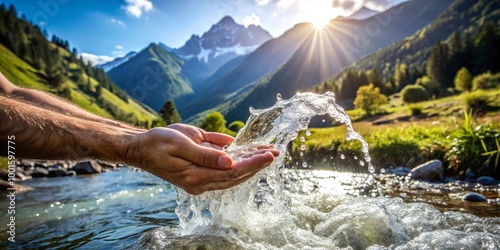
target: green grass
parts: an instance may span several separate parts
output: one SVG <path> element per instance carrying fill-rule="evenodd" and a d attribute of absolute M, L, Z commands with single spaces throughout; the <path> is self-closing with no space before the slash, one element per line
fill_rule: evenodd
<path fill-rule="evenodd" d="M 0 157 L 0 169 L 8 169 L 8 161 L 6 157 Z"/>
<path fill-rule="evenodd" d="M 0 43 L 0 71 L 4 76 L 17 85 L 22 87 L 33 88 L 48 91 L 54 91 L 56 90 L 46 85 L 42 77 L 42 73 L 37 70 L 27 63 L 19 58 L 7 48 Z"/>

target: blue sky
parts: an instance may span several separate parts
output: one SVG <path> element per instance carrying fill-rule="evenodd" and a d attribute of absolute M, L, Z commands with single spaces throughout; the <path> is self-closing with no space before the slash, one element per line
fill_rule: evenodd
<path fill-rule="evenodd" d="M 130 51 L 138 51 L 145 47 L 152 42 L 162 42 L 171 47 L 176 48 L 182 46 L 193 33 L 201 35 L 224 16 L 229 14 L 238 23 L 247 25 L 251 23 L 260 25 L 274 37 L 279 36 L 299 22 L 311 22 L 331 19 L 340 14 L 347 15 L 351 14 L 363 6 L 380 11 L 405 0 L 9 0 L 0 0 L 1 3 L 14 4 L 19 14 L 25 14 L 29 20 L 46 29 L 49 34 L 54 34 L 69 41 L 72 47 L 76 47 L 78 51 L 107 58 L 122 56 Z"/>

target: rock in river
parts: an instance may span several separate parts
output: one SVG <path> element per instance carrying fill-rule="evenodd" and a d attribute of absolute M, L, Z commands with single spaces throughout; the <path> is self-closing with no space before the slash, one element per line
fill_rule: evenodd
<path fill-rule="evenodd" d="M 463 198 L 461 198 L 465 201 L 480 202 L 486 202 L 487 200 L 487 198 L 482 195 L 478 193 L 472 192 L 465 194 Z"/>
<path fill-rule="evenodd" d="M 428 162 L 427 162 L 416 167 L 410 172 L 411 179 L 417 180 L 432 181 L 441 181 L 443 178 L 443 174 L 444 170 L 443 163 L 439 160 L 433 160 Z"/>
<path fill-rule="evenodd" d="M 482 185 L 494 185 L 496 181 L 494 178 L 487 176 L 483 176 L 479 177 L 476 181 L 478 183 Z"/>
<path fill-rule="evenodd" d="M 94 161 L 86 161 L 84 162 L 80 162 L 75 165 L 71 170 L 75 171 L 78 175 L 83 174 L 91 174 L 100 173 L 102 172 L 102 168 L 100 164 Z"/>

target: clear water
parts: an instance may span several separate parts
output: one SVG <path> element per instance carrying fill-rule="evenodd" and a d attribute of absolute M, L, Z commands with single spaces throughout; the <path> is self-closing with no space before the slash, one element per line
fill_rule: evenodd
<path fill-rule="evenodd" d="M 85 177 L 67 177 L 32 180 L 21 183 L 34 189 L 16 195 L 16 244 L 7 243 L 7 233 L 0 234 L 0 247 L 24 248 L 147 249 L 500 249 L 500 186 L 482 187 L 463 183 L 443 184 L 432 184 L 408 181 L 400 178 L 384 178 L 380 175 L 344 173 L 329 171 L 283 169 L 288 142 L 297 136 L 298 131 L 307 129 L 310 117 L 326 113 L 348 125 L 348 138 L 361 139 L 350 126 L 349 119 L 330 94 L 320 95 L 300 94 L 289 100 L 279 98 L 275 106 L 264 110 L 253 110 L 246 127 L 239 133 L 235 142 L 226 150 L 236 158 L 256 145 L 273 143 L 282 153 L 275 163 L 243 185 L 224 191 L 211 192 L 198 196 L 191 196 L 145 172 L 137 172 L 126 169 Z M 488 203 L 469 203 L 461 200 L 461 196 L 468 190 L 480 191 L 490 199 Z M 371 166 L 367 153 L 364 159 L 368 170 Z M 4 197 L 0 206 L 8 209 L 7 201 Z M 1 217 L 3 226 L 8 217 L 5 212 Z"/>
<path fill-rule="evenodd" d="M 463 202 L 460 195 L 470 190 L 482 193 L 493 201 L 499 198 L 500 186 L 482 187 L 460 183 L 446 184 L 430 184 L 414 182 L 397 183 L 407 186 L 396 193 L 391 188 L 396 184 L 387 182 L 382 185 L 366 174 L 341 173 L 321 170 L 285 170 L 289 182 L 287 188 L 291 200 L 287 214 L 296 226 L 280 228 L 259 238 L 249 238 L 252 234 L 241 230 L 253 231 L 257 234 L 285 214 L 276 214 L 274 220 L 266 221 L 259 215 L 247 215 L 237 227 L 227 229 L 226 234 L 195 234 L 180 236 L 178 216 L 174 213 L 177 206 L 175 189 L 171 185 L 146 172 L 136 172 L 126 168 L 120 170 L 89 176 L 47 178 L 25 181 L 19 184 L 33 186 L 33 190 L 16 194 L 16 243 L 7 242 L 7 201 L 4 194 L 0 202 L 0 207 L 6 211 L 0 214 L 0 249 L 66 249 L 70 248 L 91 249 L 195 249 L 200 246 L 209 249 L 307 249 L 332 249 L 340 248 L 365 249 L 365 245 L 372 247 L 380 246 L 407 249 L 425 249 L 424 244 L 430 247 L 448 241 L 450 248 L 434 247 L 434 249 L 460 249 L 461 240 L 473 245 L 470 249 L 498 249 L 498 238 L 500 234 L 500 205 L 494 202 L 482 203 Z M 298 237 L 285 239 L 284 235 L 292 233 Z"/>

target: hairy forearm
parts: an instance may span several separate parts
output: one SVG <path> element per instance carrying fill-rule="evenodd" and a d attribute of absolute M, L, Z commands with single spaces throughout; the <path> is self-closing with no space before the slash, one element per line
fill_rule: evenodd
<path fill-rule="evenodd" d="M 18 87 L 14 85 L 0 73 L 0 92 L 28 101 L 40 107 L 64 114 L 70 116 L 96 122 L 139 131 L 146 131 L 143 129 L 137 128 L 127 124 L 93 114 L 78 107 L 60 98 L 45 92 L 37 90 Z"/>
<path fill-rule="evenodd" d="M 126 149 L 127 142 L 131 137 L 141 132 L 120 128 L 100 123 L 68 116 L 43 108 L 27 104 L 18 100 L 10 98 L 4 95 L 0 95 L 0 154 L 5 155 L 7 151 L 7 138 L 15 135 L 16 151 L 15 149 L 16 156 L 23 158 L 44 159 L 63 159 L 70 160 L 93 159 L 99 159 L 112 161 L 123 162 Z"/>

